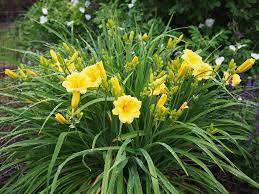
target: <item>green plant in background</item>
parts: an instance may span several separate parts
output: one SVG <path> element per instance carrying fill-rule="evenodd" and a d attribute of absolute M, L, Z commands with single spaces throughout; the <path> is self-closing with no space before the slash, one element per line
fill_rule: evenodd
<path fill-rule="evenodd" d="M 103 23 L 101 34 L 91 42 L 87 42 L 83 39 L 77 40 L 75 46 L 64 42 L 63 47 L 51 46 L 50 56 L 40 56 L 40 62 L 35 61 L 35 66 L 30 67 L 22 65 L 16 72 L 6 70 L 6 74 L 15 80 L 0 90 L 1 94 L 15 99 L 20 106 L 14 109 L 7 105 L 1 105 L 0 110 L 5 112 L 5 116 L 0 118 L 1 125 L 11 124 L 16 127 L 1 138 L 7 143 L 0 149 L 2 163 L 0 171 L 15 165 L 21 167 L 0 190 L 1 193 L 21 192 L 26 193 L 127 193 L 200 193 L 204 191 L 211 193 L 229 193 L 215 177 L 211 169 L 217 167 L 258 188 L 259 184 L 246 175 L 232 162 L 231 157 L 242 157 L 249 165 L 251 156 L 246 149 L 246 142 L 253 127 L 249 123 L 255 120 L 255 103 L 247 100 L 239 101 L 238 90 L 229 91 L 228 87 L 238 88 L 241 80 L 238 74 L 249 70 L 255 62 L 251 59 L 241 65 L 231 60 L 223 77 L 220 72 L 220 66 L 211 64 L 195 52 L 184 48 L 182 36 L 172 36 L 172 31 L 165 31 L 157 36 L 153 35 L 152 29 L 144 34 L 139 31 L 121 27 L 113 19 Z M 183 52 L 176 57 L 172 56 L 176 51 Z"/>

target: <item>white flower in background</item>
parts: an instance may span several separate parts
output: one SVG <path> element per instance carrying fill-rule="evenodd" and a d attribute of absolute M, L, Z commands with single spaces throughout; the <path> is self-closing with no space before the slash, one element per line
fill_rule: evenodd
<path fill-rule="evenodd" d="M 131 3 L 129 4 L 128 5 L 129 10 L 130 9 L 135 5 Z"/>
<path fill-rule="evenodd" d="M 88 22 L 91 18 L 91 15 L 89 14 L 85 14 L 85 18 Z"/>
<path fill-rule="evenodd" d="M 80 7 L 79 10 L 81 13 L 85 13 L 85 8 L 84 7 Z"/>
<path fill-rule="evenodd" d="M 85 3 L 85 7 L 88 8 L 90 5 L 91 4 L 90 1 L 87 0 Z"/>
<path fill-rule="evenodd" d="M 237 50 L 238 50 L 242 48 L 248 46 L 245 44 L 239 44 L 238 42 L 237 46 Z"/>
<path fill-rule="evenodd" d="M 131 50 L 131 54 L 134 55 L 135 55 L 135 51 L 133 50 Z"/>
<path fill-rule="evenodd" d="M 179 51 L 178 51 L 174 53 L 174 56 L 180 56 L 182 53 Z"/>
<path fill-rule="evenodd" d="M 43 24 L 47 22 L 48 20 L 47 16 L 42 15 L 41 17 L 40 15 L 40 23 Z"/>
<path fill-rule="evenodd" d="M 46 8 L 42 8 L 42 12 L 44 15 L 48 15 L 48 9 Z"/>
<path fill-rule="evenodd" d="M 225 58 L 222 56 L 215 59 L 216 66 L 217 65 L 221 65 L 223 62 Z"/>
<path fill-rule="evenodd" d="M 241 101 L 243 100 L 242 97 L 238 97 L 238 100 Z"/>
<path fill-rule="evenodd" d="M 136 2 L 136 0 L 131 0 L 131 2 L 132 3 L 128 4 L 128 8 L 130 9 L 135 6 L 134 5 Z"/>
<path fill-rule="evenodd" d="M 68 26 L 72 26 L 74 22 L 75 21 L 66 21 L 66 25 Z"/>
<path fill-rule="evenodd" d="M 75 5 L 79 3 L 79 0 L 71 0 L 71 2 L 74 6 Z"/>
<path fill-rule="evenodd" d="M 205 25 L 208 27 L 212 27 L 214 25 L 215 19 L 209 18 L 205 20 Z"/>
<path fill-rule="evenodd" d="M 252 57 L 256 60 L 258 60 L 259 58 L 259 53 L 251 53 L 251 57 Z"/>
<path fill-rule="evenodd" d="M 200 28 L 203 28 L 205 25 L 201 23 L 197 26 Z"/>
<path fill-rule="evenodd" d="M 235 52 L 236 51 L 236 47 L 234 45 L 230 45 L 229 48 L 231 50 Z"/>

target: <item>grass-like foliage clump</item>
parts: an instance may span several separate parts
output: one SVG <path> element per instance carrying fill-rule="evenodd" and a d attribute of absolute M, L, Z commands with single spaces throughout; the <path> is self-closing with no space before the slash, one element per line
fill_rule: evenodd
<path fill-rule="evenodd" d="M 228 70 L 222 73 L 219 65 L 212 66 L 197 53 L 184 47 L 181 37 L 170 36 L 172 32 L 165 30 L 160 36 L 152 36 L 152 29 L 145 33 L 135 32 L 120 28 L 112 19 L 102 26 L 103 31 L 96 40 L 89 42 L 78 40 L 77 46 L 66 43 L 61 46 L 53 46 L 47 56 L 40 56 L 33 66 L 21 66 L 17 71 L 5 70 L 6 74 L 13 79 L 6 88 L 1 88 L 0 94 L 11 98 L 17 102 L 15 108 L 7 104 L 0 107 L 4 114 L 0 119 L 1 126 L 12 125 L 13 129 L 0 138 L 6 143 L 0 150 L 2 164 L 0 171 L 18 164 L 19 168 L 1 189 L 0 193 L 97 193 L 112 194 L 133 193 L 137 194 L 146 193 L 200 193 L 204 191 L 211 193 L 229 193 L 213 174 L 213 169 L 218 168 L 231 174 L 257 188 L 259 184 L 247 176 L 231 161 L 231 157 L 242 156 L 249 165 L 249 154 L 246 149 L 246 142 L 253 128 L 250 121 L 254 119 L 255 103 L 245 100 L 239 100 L 238 86 L 241 81 L 239 74 L 249 70 L 255 62 L 252 58 L 237 67 L 234 61 L 229 62 Z"/>

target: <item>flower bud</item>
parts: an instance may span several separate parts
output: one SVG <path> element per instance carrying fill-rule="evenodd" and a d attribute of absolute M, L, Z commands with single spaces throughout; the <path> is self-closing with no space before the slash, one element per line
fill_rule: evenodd
<path fill-rule="evenodd" d="M 162 94 L 162 95 L 158 101 L 156 106 L 159 108 L 162 108 L 165 104 L 167 100 L 167 95 L 166 94 Z"/>
<path fill-rule="evenodd" d="M 9 69 L 5 69 L 4 74 L 5 72 L 5 76 L 6 75 L 13 79 L 18 79 L 19 77 L 19 75 L 13 71 Z"/>
<path fill-rule="evenodd" d="M 131 62 L 131 63 L 135 65 L 139 63 L 139 58 L 136 56 L 134 56 Z"/>
<path fill-rule="evenodd" d="M 62 125 L 67 124 L 68 124 L 68 122 L 64 117 L 62 114 L 58 113 L 55 115 L 55 120 L 61 124 L 64 124 Z"/>
<path fill-rule="evenodd" d="M 147 34 L 148 33 L 144 33 L 143 37 L 142 35 L 142 40 L 146 42 L 149 38 Z"/>
<path fill-rule="evenodd" d="M 51 55 L 53 61 L 57 63 L 59 62 L 58 57 L 55 51 L 51 49 L 50 51 L 50 55 Z"/>
<path fill-rule="evenodd" d="M 112 90 L 113 96 L 118 97 L 122 95 L 123 93 L 123 91 L 120 85 L 117 77 L 112 77 L 111 80 Z"/>
<path fill-rule="evenodd" d="M 71 105 L 72 109 L 76 109 L 77 108 L 80 101 L 80 92 L 73 92 L 72 96 Z"/>
<path fill-rule="evenodd" d="M 255 59 L 251 58 L 249 59 L 248 59 L 236 69 L 236 73 L 243 73 L 249 70 L 250 68 L 251 70 L 251 68 L 254 64 L 255 63 Z"/>

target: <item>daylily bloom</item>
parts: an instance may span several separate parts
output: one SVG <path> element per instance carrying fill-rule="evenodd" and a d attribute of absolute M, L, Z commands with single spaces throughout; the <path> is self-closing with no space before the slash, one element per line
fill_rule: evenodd
<path fill-rule="evenodd" d="M 251 58 L 249 59 L 248 59 L 236 69 L 236 72 L 239 73 L 243 73 L 249 70 L 250 69 L 251 69 L 255 62 L 255 59 Z"/>
<path fill-rule="evenodd" d="M 113 103 L 115 107 L 114 108 L 112 111 L 113 114 L 119 116 L 119 120 L 123 123 L 127 123 L 129 124 L 133 122 L 134 118 L 139 118 L 140 114 L 140 110 L 142 102 L 140 101 L 136 98 L 129 95 L 125 95 L 120 97 Z"/>
<path fill-rule="evenodd" d="M 94 88 L 99 87 L 99 86 L 102 82 L 103 76 L 105 76 L 103 71 L 100 67 L 100 66 L 96 64 L 94 65 L 89 66 L 85 68 L 84 68 L 82 72 L 85 76 L 87 79 L 87 87 L 91 87 Z"/>
<path fill-rule="evenodd" d="M 240 84 L 241 80 L 239 75 L 237 74 L 231 75 L 227 72 L 225 70 L 224 74 L 224 78 L 222 78 L 226 81 L 226 85 L 230 85 L 234 87 Z"/>
<path fill-rule="evenodd" d="M 195 66 L 203 63 L 202 58 L 201 56 L 200 56 L 196 53 L 191 50 L 187 49 L 185 49 L 184 52 L 183 56 L 182 54 L 182 59 L 189 65 L 192 67 L 194 67 Z"/>
<path fill-rule="evenodd" d="M 73 94 L 71 102 L 71 105 L 72 109 L 76 108 L 78 105 L 80 101 L 80 94 L 85 94 L 87 90 L 88 85 L 88 81 L 89 82 L 85 74 L 81 73 L 76 73 L 76 72 L 69 75 L 68 75 L 66 79 L 62 84 L 62 86 L 66 88 L 67 91 Z"/>
<path fill-rule="evenodd" d="M 9 69 L 5 69 L 4 74 L 5 72 L 5 76 L 6 75 L 13 79 L 18 79 L 19 77 L 19 75 L 13 71 Z"/>
<path fill-rule="evenodd" d="M 64 124 L 62 125 L 67 124 L 68 124 L 68 122 L 64 117 L 62 114 L 58 113 L 55 115 L 55 120 L 61 124 Z"/>
<path fill-rule="evenodd" d="M 205 79 L 209 79 L 209 77 L 212 73 L 212 69 L 213 70 L 211 66 L 209 64 L 202 62 L 204 63 L 199 64 L 201 65 L 196 66 L 195 65 L 193 70 L 192 75 L 196 77 L 196 79 L 200 81 L 200 80 Z"/>

